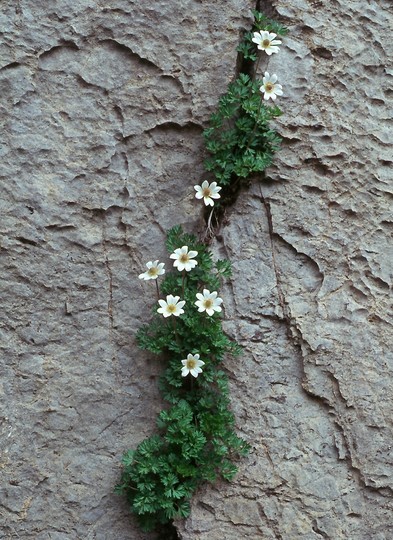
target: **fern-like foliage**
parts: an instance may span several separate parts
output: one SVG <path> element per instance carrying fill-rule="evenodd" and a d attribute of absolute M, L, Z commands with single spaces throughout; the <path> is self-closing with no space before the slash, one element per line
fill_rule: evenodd
<path fill-rule="evenodd" d="M 204 131 L 205 145 L 210 155 L 205 162 L 205 168 L 214 175 L 216 181 L 223 187 L 228 186 L 236 179 L 240 179 L 240 184 L 252 174 L 263 171 L 271 164 L 274 154 L 279 146 L 281 139 L 269 125 L 269 121 L 283 114 L 278 106 L 266 105 L 262 100 L 260 89 L 263 81 L 255 79 L 255 71 L 253 77 L 242 72 L 234 82 L 230 84 L 226 93 L 219 101 L 218 110 L 211 116 L 209 127 Z M 258 11 L 253 11 L 254 17 L 254 25 L 251 31 L 246 33 L 243 40 L 238 49 L 245 59 L 255 63 L 258 53 L 256 45 L 252 42 L 253 32 L 261 30 L 267 30 L 283 36 L 287 33 L 287 29 L 279 23 L 268 18 Z"/>
<path fill-rule="evenodd" d="M 126 495 L 132 511 L 136 514 L 143 529 L 150 530 L 177 517 L 186 517 L 190 511 L 190 498 L 200 483 L 207 480 L 214 481 L 218 476 L 230 480 L 238 469 L 232 461 L 233 457 L 244 454 L 249 446 L 234 432 L 234 417 L 229 407 L 228 386 L 227 376 L 220 366 L 226 354 L 238 355 L 241 351 L 240 347 L 223 333 L 220 314 L 209 316 L 205 313 L 200 313 L 195 305 L 196 293 L 207 287 L 218 291 L 222 280 L 232 272 L 228 260 L 214 261 L 206 245 L 197 241 L 195 236 L 184 233 L 181 227 L 177 226 L 168 231 L 167 246 L 170 253 L 184 245 L 198 252 L 198 266 L 184 276 L 176 270 L 166 274 L 161 286 L 161 293 L 177 295 L 186 300 L 185 313 L 177 318 L 172 317 L 165 319 L 155 311 L 151 323 L 141 328 L 136 336 L 139 346 L 165 358 L 165 367 L 160 382 L 160 387 L 163 397 L 170 405 L 157 418 L 158 433 L 143 441 L 136 450 L 127 452 L 123 458 L 123 474 L 115 491 Z M 181 361 L 189 355 L 198 353 L 205 362 L 203 372 L 197 379 L 181 377 Z"/>

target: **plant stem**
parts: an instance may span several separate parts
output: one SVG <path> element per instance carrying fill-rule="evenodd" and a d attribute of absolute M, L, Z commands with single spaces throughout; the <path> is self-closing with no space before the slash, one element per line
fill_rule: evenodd
<path fill-rule="evenodd" d="M 156 278 L 155 283 L 156 283 L 157 299 L 159 299 L 159 292 L 158 281 Z"/>
<path fill-rule="evenodd" d="M 181 347 L 181 346 L 179 338 L 177 331 L 177 323 L 175 315 L 173 318 L 173 325 L 175 336 L 176 342 L 180 349 Z"/>
<path fill-rule="evenodd" d="M 258 120 L 262 104 L 262 100 L 263 98 L 261 97 L 257 113 L 254 127 L 250 135 L 249 141 L 246 148 L 244 152 L 246 152 L 249 148 L 252 142 L 253 138 L 253 136 L 257 128 L 258 124 L 257 120 Z"/>
<path fill-rule="evenodd" d="M 182 299 L 184 299 L 184 295 L 185 283 L 185 270 L 183 270 L 182 275 Z"/>
<path fill-rule="evenodd" d="M 252 79 L 254 81 L 255 81 L 257 74 L 258 69 L 261 58 L 261 54 L 259 52 L 257 59 L 254 72 Z"/>

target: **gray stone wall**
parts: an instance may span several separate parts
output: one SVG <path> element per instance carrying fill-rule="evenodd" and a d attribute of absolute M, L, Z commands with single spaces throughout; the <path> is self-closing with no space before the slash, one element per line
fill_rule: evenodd
<path fill-rule="evenodd" d="M 162 403 L 156 387 L 161 361 L 136 349 L 134 332 L 149 316 L 155 291 L 136 279 L 147 260 L 164 257 L 164 231 L 177 222 L 194 232 L 204 230 L 201 209 L 191 187 L 203 177 L 203 144 L 201 133 L 218 100 L 236 73 L 236 50 L 241 30 L 250 26 L 253 2 L 244 0 L 197 1 L 67 0 L 3 0 L 0 9 L 1 230 L 1 380 L 0 443 L 1 537 L 43 540 L 83 539 L 150 540 L 154 535 L 140 533 L 123 500 L 111 493 L 119 475 L 121 454 L 152 433 Z M 285 95 L 280 102 L 284 114 L 276 124 L 284 143 L 263 184 L 257 179 L 228 211 L 212 249 L 234 262 L 234 280 L 224 291 L 226 330 L 246 347 L 243 358 L 227 362 L 239 431 L 253 446 L 234 481 L 201 488 L 194 500 L 191 518 L 177 525 L 182 540 L 226 539 L 387 540 L 393 538 L 392 499 L 392 259 L 391 170 L 392 42 L 392 7 L 386 0 L 313 2 L 302 0 L 276 0 L 276 13 L 291 30 L 278 55 L 259 67 L 279 74 Z"/>

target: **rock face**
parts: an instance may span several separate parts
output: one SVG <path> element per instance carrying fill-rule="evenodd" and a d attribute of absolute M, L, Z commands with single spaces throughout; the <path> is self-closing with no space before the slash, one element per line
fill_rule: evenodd
<path fill-rule="evenodd" d="M 146 261 L 164 257 L 164 231 L 177 222 L 196 233 L 204 225 L 191 186 L 202 177 L 204 153 L 201 132 L 235 72 L 240 29 L 249 28 L 255 3 L 244 0 L 157 2 L 85 0 L 73 1 L 4 0 L 0 16 L 1 193 L 1 266 L 2 270 L 0 467 L 3 538 L 43 539 L 152 539 L 154 535 L 140 533 L 123 500 L 111 493 L 119 475 L 121 454 L 152 433 L 161 403 L 156 386 L 161 361 L 138 351 L 133 336 L 154 305 L 154 288 L 136 279 Z M 389 540 L 393 537 L 392 400 L 392 175 L 391 131 L 392 80 L 391 5 L 386 0 L 313 2 L 281 0 L 275 3 L 276 13 L 291 30 L 279 53 L 259 68 L 278 74 L 285 96 L 280 103 L 284 113 L 276 127 L 285 141 L 263 183 L 259 177 L 228 212 L 212 248 L 233 261 L 234 279 L 225 291 L 226 330 L 246 347 L 241 360 L 228 360 L 234 408 L 240 432 L 253 446 L 234 482 L 202 487 L 193 501 L 192 517 L 176 524 L 182 540 L 230 539 L 337 540 Z"/>

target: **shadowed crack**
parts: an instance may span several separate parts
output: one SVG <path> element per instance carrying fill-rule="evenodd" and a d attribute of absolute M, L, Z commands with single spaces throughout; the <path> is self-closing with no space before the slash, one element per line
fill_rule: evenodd
<path fill-rule="evenodd" d="M 162 526 L 158 529 L 158 533 L 157 540 L 181 540 L 181 538 L 178 533 L 176 528 L 172 522 L 165 525 L 160 525 Z"/>
<path fill-rule="evenodd" d="M 0 71 L 4 71 L 13 69 L 17 68 L 22 65 L 23 64 L 21 64 L 17 62 L 12 62 L 0 68 Z"/>
<path fill-rule="evenodd" d="M 162 72 L 161 68 L 146 58 L 141 56 L 128 46 L 115 39 L 104 39 L 99 41 L 100 44 L 106 45 L 107 49 L 116 52 L 128 55 L 131 59 L 135 61 L 139 64 L 143 64 L 145 66 L 150 70 L 158 71 L 160 75 Z"/>
<path fill-rule="evenodd" d="M 113 276 L 111 268 L 109 262 L 109 260 L 107 252 L 105 248 L 105 242 L 104 242 L 105 264 L 107 271 L 109 282 L 109 290 L 108 309 L 108 313 L 110 324 L 111 329 L 113 330 L 114 323 L 113 322 Z"/>

